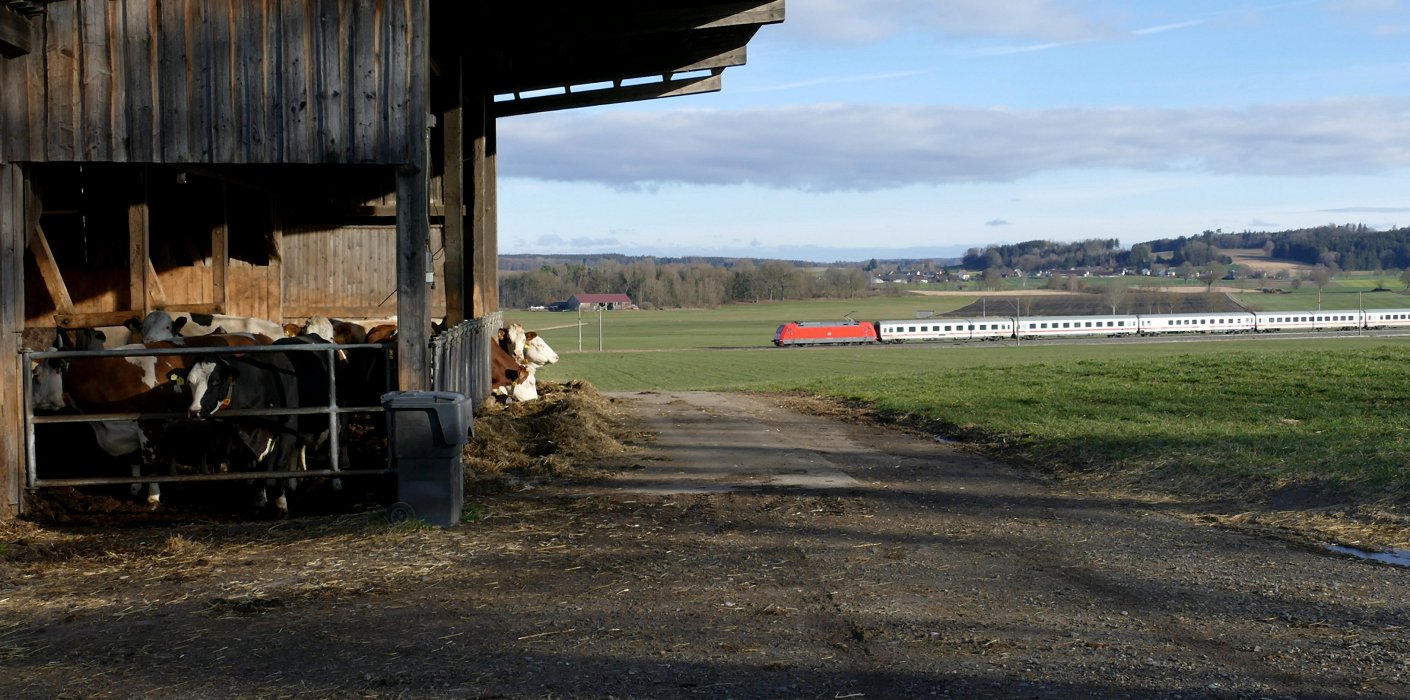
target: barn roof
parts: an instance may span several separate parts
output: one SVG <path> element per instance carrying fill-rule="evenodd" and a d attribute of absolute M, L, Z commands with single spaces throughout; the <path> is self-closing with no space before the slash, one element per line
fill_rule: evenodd
<path fill-rule="evenodd" d="M 506 116 L 721 90 L 723 70 L 746 62 L 746 46 L 761 26 L 784 21 L 784 0 L 620 0 L 590 3 L 579 0 L 542 0 L 538 2 L 465 3 L 461 0 L 432 1 L 432 62 L 464 59 L 467 69 L 475 65 L 496 97 L 495 116 Z"/>

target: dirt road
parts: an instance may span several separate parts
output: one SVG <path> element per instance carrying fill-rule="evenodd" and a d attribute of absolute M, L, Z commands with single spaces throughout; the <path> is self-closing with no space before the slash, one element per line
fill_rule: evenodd
<path fill-rule="evenodd" d="M 527 488 L 475 499 L 479 521 L 445 530 L 386 527 L 368 515 L 302 519 L 274 525 L 191 525 L 181 530 L 67 531 L 43 546 L 19 544 L 0 567 L 0 693 L 8 697 L 401 697 L 846 698 L 979 697 L 1024 698 L 1410 698 L 1410 570 L 1325 554 L 1316 548 L 1219 529 L 1180 517 L 1175 506 L 1072 491 L 929 439 L 799 414 L 771 398 L 693 393 L 620 395 L 617 405 L 639 414 L 658 439 L 628 460 L 633 468 L 608 481 Z"/>

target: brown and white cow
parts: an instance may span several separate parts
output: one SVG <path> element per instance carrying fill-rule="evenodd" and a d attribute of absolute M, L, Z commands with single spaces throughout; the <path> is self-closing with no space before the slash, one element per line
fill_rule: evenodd
<path fill-rule="evenodd" d="M 539 398 L 536 381 L 536 373 L 539 367 L 557 362 L 560 357 L 537 332 L 526 331 L 516 322 L 500 329 L 491 348 L 492 380 L 492 394 L 502 397 L 506 401 L 527 401 Z"/>

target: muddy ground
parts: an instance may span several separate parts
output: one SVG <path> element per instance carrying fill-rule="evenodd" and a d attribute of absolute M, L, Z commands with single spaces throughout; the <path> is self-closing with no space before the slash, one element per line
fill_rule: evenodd
<path fill-rule="evenodd" d="M 1395 518 L 1352 528 L 1337 512 L 1310 517 L 1215 508 L 1200 499 L 1130 495 L 1016 470 L 928 436 L 879 426 L 858 414 L 787 397 L 687 393 L 599 396 L 588 386 L 551 387 L 541 404 L 481 411 L 467 457 L 467 523 L 448 529 L 387 523 L 380 508 L 349 502 L 343 512 L 277 521 L 239 520 L 169 503 L 165 519 L 124 520 L 122 510 L 55 496 L 65 521 L 0 523 L 0 694 L 5 697 L 160 698 L 902 698 L 921 697 L 1081 698 L 1410 698 L 1410 570 L 1330 554 L 1315 541 L 1329 532 L 1393 543 L 1407 531 Z"/>

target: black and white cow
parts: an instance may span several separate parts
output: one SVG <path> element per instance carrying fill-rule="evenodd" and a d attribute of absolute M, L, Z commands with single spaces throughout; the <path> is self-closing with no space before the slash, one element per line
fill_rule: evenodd
<path fill-rule="evenodd" d="M 187 414 L 193 418 L 207 419 L 216 418 L 226 409 L 298 408 L 299 389 L 295 367 L 283 353 L 253 354 L 199 360 L 184 372 L 178 372 L 191 393 Z M 259 417 L 240 417 L 227 420 L 234 434 L 232 462 L 237 455 L 252 471 L 292 471 L 298 468 L 298 415 Z M 286 480 L 270 478 L 258 489 L 256 506 L 262 508 L 268 503 L 270 490 L 275 492 L 274 504 L 280 516 L 288 516 Z"/>
<path fill-rule="evenodd" d="M 308 408 L 330 405 L 333 385 L 330 376 L 329 354 L 325 351 L 293 351 L 285 354 L 295 371 L 298 383 L 298 406 Z M 323 454 L 330 441 L 329 419 L 327 414 L 304 414 L 296 417 L 300 438 L 300 466 L 306 470 L 310 453 Z M 339 466 L 348 465 L 346 438 L 348 423 L 347 414 L 338 414 L 336 422 Z M 275 341 L 275 345 L 323 345 L 331 342 L 318 334 L 305 333 Z M 331 360 L 340 380 L 346 377 L 347 356 L 340 351 L 336 351 Z M 340 480 L 333 479 L 334 489 L 341 488 Z M 345 385 L 339 381 L 339 388 Z"/>

